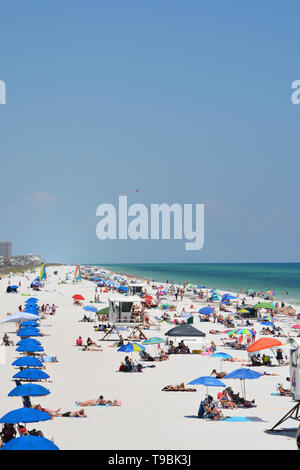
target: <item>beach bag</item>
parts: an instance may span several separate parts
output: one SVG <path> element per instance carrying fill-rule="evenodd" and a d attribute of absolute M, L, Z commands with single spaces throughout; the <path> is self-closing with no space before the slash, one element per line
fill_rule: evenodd
<path fill-rule="evenodd" d="M 121 406 L 121 401 L 119 400 L 114 400 L 112 404 L 114 406 Z"/>

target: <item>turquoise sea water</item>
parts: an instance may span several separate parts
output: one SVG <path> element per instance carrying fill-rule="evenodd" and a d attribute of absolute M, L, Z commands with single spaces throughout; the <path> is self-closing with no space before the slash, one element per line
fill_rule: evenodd
<path fill-rule="evenodd" d="M 198 264 L 120 264 L 104 265 L 104 267 L 121 273 L 131 273 L 148 279 L 162 281 L 173 281 L 177 283 L 185 281 L 195 283 L 211 288 L 216 288 L 233 291 L 243 290 L 252 288 L 257 291 L 263 291 L 274 290 L 276 294 L 275 299 L 284 300 L 285 304 L 293 303 L 300 304 L 300 263 L 239 263 L 213 264 L 200 263 Z"/>

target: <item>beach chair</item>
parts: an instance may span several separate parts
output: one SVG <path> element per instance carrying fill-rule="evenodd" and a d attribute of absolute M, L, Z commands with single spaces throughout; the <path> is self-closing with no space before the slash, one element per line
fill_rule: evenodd
<path fill-rule="evenodd" d="M 201 419 L 205 419 L 205 417 L 207 413 L 205 409 L 205 407 L 203 401 L 201 401 L 199 406 L 198 413 L 198 418 Z"/>

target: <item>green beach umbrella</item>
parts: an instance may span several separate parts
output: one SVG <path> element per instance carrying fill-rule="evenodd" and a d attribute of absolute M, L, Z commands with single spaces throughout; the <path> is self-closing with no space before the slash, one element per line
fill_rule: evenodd
<path fill-rule="evenodd" d="M 269 309 L 275 309 L 275 308 L 271 303 L 265 302 L 260 302 L 258 303 L 252 307 L 258 309 L 260 308 Z"/>

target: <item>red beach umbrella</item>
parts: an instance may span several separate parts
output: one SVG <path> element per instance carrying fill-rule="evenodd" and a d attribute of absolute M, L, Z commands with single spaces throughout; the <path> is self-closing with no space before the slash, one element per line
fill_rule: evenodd
<path fill-rule="evenodd" d="M 76 300 L 85 300 L 85 299 L 82 295 L 78 294 L 74 294 L 72 298 Z"/>

